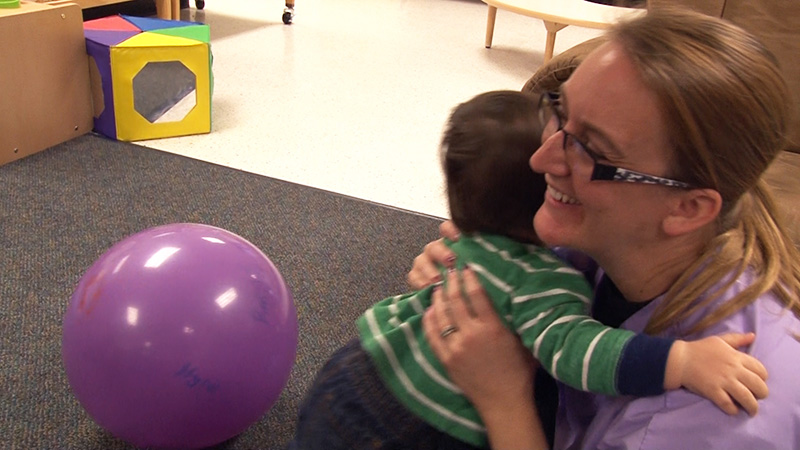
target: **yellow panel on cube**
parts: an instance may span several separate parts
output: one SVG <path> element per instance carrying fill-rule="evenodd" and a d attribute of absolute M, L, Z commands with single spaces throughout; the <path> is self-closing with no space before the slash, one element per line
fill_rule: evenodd
<path fill-rule="evenodd" d="M 210 111 L 208 46 L 204 43 L 183 38 L 151 33 L 144 33 L 133 37 L 111 49 L 111 64 L 115 113 L 117 120 L 117 140 L 141 140 L 210 132 Z M 195 96 L 194 106 L 180 121 L 151 121 L 144 110 L 135 107 L 134 102 L 137 93 L 154 96 L 173 103 L 187 95 Z M 138 75 L 146 78 L 152 82 L 145 86 L 136 85 L 134 81 Z M 184 81 L 186 72 L 195 75 L 191 87 L 177 81 Z M 140 93 L 148 88 L 151 92 Z M 158 75 L 166 79 L 159 79 Z"/>

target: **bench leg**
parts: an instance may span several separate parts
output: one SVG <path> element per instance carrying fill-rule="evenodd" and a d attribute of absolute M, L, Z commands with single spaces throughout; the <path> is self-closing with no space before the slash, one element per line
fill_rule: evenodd
<path fill-rule="evenodd" d="M 553 56 L 556 33 L 567 26 L 566 24 L 561 24 L 549 21 L 544 21 L 545 27 L 547 31 L 545 50 L 544 54 L 543 63 L 547 63 Z"/>
<path fill-rule="evenodd" d="M 172 18 L 170 19 L 175 20 L 179 20 L 180 18 L 180 0 L 171 0 Z"/>
<path fill-rule="evenodd" d="M 161 19 L 170 20 L 180 20 L 180 0 L 156 0 L 156 7 L 157 17 Z"/>
<path fill-rule="evenodd" d="M 172 10 L 171 9 L 171 0 L 156 0 L 156 5 L 157 17 L 161 19 L 165 19 L 167 20 L 171 19 Z"/>
<path fill-rule="evenodd" d="M 487 26 L 486 28 L 485 45 L 486 48 L 491 48 L 493 38 L 493 34 L 495 23 L 497 11 L 497 7 L 489 5 L 488 7 Z"/>

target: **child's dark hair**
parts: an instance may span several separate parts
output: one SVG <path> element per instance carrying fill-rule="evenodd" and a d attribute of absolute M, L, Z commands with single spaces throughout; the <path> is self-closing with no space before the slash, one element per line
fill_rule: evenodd
<path fill-rule="evenodd" d="M 544 176 L 533 172 L 529 165 L 529 158 L 540 145 L 541 127 L 538 117 L 538 98 L 530 94 L 516 91 L 493 91 L 481 94 L 456 107 L 451 114 L 442 141 L 442 156 L 451 218 L 462 232 L 480 232 L 504 235 L 519 240 L 540 244 L 533 229 L 533 217 L 543 201 L 546 188 Z"/>

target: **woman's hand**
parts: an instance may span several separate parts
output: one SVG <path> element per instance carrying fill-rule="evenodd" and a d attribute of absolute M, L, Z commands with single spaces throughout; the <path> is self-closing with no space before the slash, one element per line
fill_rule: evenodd
<path fill-rule="evenodd" d="M 446 368 L 452 381 L 461 388 L 476 408 L 487 428 L 492 448 L 547 448 L 547 442 L 543 432 L 534 401 L 533 383 L 536 364 L 529 350 L 523 347 L 517 336 L 507 329 L 498 316 L 474 272 L 467 268 L 461 272 L 463 280 L 459 281 L 458 271 L 448 271 L 446 286 L 435 289 L 432 304 L 422 320 L 427 341 L 436 355 Z"/>
<path fill-rule="evenodd" d="M 407 282 L 414 289 L 421 289 L 434 283 L 441 282 L 440 266 L 452 268 L 455 262 L 455 254 L 440 239 L 427 244 L 422 253 L 415 258 L 411 271 L 407 274 Z M 455 241 L 459 239 L 459 231 L 453 222 L 448 220 L 440 224 L 439 229 L 442 237 Z"/>

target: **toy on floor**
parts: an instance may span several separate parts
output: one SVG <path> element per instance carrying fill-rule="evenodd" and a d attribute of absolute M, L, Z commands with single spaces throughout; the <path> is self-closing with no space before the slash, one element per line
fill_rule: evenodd
<path fill-rule="evenodd" d="M 94 104 L 95 130 L 113 139 L 130 141 L 206 133 L 211 131 L 212 59 L 210 48 L 210 29 L 206 24 L 119 15 L 84 22 L 84 31 L 89 59 Z"/>
<path fill-rule="evenodd" d="M 290 291 L 273 263 L 250 242 L 226 230 L 201 224 L 172 224 L 144 230 L 121 241 L 104 253 L 79 280 L 63 321 L 62 354 L 68 381 L 77 399 L 96 423 L 118 438 L 139 447 L 174 448 L 204 448 L 233 438 L 261 418 L 277 399 L 287 382 L 296 354 L 298 333 L 296 312 Z"/>

